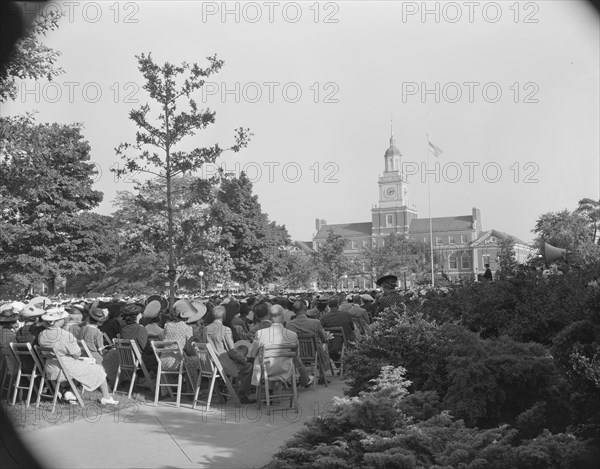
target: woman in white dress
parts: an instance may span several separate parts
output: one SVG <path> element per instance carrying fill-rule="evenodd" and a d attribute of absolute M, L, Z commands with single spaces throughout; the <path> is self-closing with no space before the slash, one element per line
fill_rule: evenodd
<path fill-rule="evenodd" d="M 119 403 L 109 393 L 105 372 L 101 365 L 80 359 L 81 351 L 76 339 L 70 332 L 62 328 L 65 318 L 70 315 L 61 308 L 50 308 L 41 318 L 47 323 L 46 329 L 39 334 L 38 341 L 40 346 L 53 348 L 55 353 L 61 360 L 67 372 L 87 390 L 91 391 L 100 388 L 103 397 L 99 400 L 102 405 L 115 405 Z M 57 380 L 60 370 L 57 358 L 46 361 L 45 370 L 47 378 L 51 380 Z M 72 400 L 68 394 L 75 396 L 71 393 L 66 393 L 67 400 Z"/>

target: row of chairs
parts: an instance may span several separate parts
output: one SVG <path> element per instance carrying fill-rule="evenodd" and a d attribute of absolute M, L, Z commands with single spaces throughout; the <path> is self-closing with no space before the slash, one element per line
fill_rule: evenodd
<path fill-rule="evenodd" d="M 51 396 L 53 403 L 52 412 L 54 412 L 59 392 L 59 383 L 66 379 L 80 406 L 85 407 L 84 402 L 78 389 L 60 357 L 55 354 L 52 348 L 38 346 L 34 348 L 28 343 L 10 343 L 10 349 L 17 365 L 16 375 L 4 373 L 1 389 L 4 390 L 5 380 L 9 378 L 9 391 L 13 391 L 11 402 L 14 406 L 18 394 L 27 391 L 26 407 L 29 407 L 34 389 L 38 389 L 36 406 L 38 408 L 45 384 L 52 392 Z M 157 380 L 153 381 L 142 359 L 142 355 L 135 340 L 117 339 L 113 341 L 105 337 L 117 350 L 119 365 L 112 393 L 118 392 L 119 382 L 123 380 L 123 373 L 130 376 L 128 398 L 130 398 L 139 372 L 143 373 L 146 380 L 155 390 L 154 401 L 157 405 L 161 388 L 165 387 L 172 398 L 172 388 L 176 387 L 176 406 L 179 407 L 182 393 L 184 369 L 189 383 L 193 384 L 189 372 L 185 366 L 183 350 L 173 341 L 152 341 L 151 345 L 158 361 Z M 310 367 L 316 378 L 318 368 L 324 371 L 329 368 L 333 376 L 333 368 L 326 366 L 318 352 L 316 338 L 311 335 L 299 335 L 299 350 L 286 346 L 268 346 L 260 351 L 259 360 L 261 364 L 261 384 L 257 389 L 257 397 L 260 406 L 260 393 L 264 382 L 267 407 L 270 411 L 269 376 L 262 360 L 273 357 L 290 358 L 299 352 L 300 359 Z M 209 379 L 208 397 L 206 403 L 208 411 L 217 380 L 221 380 L 227 389 L 227 393 L 220 393 L 220 398 L 231 398 L 235 404 L 239 404 L 239 398 L 231 382 L 222 367 L 211 344 L 193 344 L 201 365 L 194 389 L 192 407 L 196 407 L 203 377 Z M 60 370 L 59 377 L 55 383 L 47 382 L 44 371 L 45 363 L 47 359 L 57 359 Z M 342 350 L 340 359 L 333 363 L 340 368 L 340 376 L 343 377 L 343 360 L 346 344 L 343 328 L 329 328 L 334 337 L 339 337 L 342 341 Z M 163 370 L 161 358 L 165 353 L 177 355 L 180 359 L 178 368 L 173 370 Z M 290 394 L 282 393 L 277 398 L 290 398 L 290 407 L 297 409 L 297 392 L 295 380 L 292 380 L 292 390 Z M 83 356 L 92 358 L 92 354 L 84 341 L 78 340 Z M 177 376 L 177 383 L 169 382 L 169 376 Z M 24 377 L 27 381 L 27 385 L 21 383 Z M 35 385 L 39 377 L 40 383 Z"/>

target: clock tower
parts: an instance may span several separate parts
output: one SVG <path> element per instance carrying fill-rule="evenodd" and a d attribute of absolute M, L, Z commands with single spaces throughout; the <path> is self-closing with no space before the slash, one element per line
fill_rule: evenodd
<path fill-rule="evenodd" d="M 407 236 L 411 220 L 417 217 L 416 207 L 408 205 L 408 187 L 407 183 L 403 178 L 400 168 L 400 161 L 402 156 L 395 143 L 395 139 L 392 132 L 390 140 L 390 145 L 384 155 L 384 170 L 383 175 L 379 177 L 378 183 L 379 187 L 379 205 L 372 208 L 372 235 L 375 236 L 387 235 L 393 233 L 400 233 Z"/>

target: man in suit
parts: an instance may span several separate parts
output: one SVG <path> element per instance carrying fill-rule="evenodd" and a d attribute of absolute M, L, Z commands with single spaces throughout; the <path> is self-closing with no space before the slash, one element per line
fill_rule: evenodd
<path fill-rule="evenodd" d="M 317 319 L 307 317 L 307 308 L 304 301 L 298 300 L 293 303 L 293 310 L 295 314 L 295 318 L 287 324 L 287 329 L 296 333 L 299 335 L 302 334 L 312 335 L 316 337 L 317 341 L 317 349 L 323 363 L 327 365 L 329 362 L 329 358 L 324 348 L 323 344 L 327 343 L 327 335 L 323 328 L 321 322 Z M 325 376 L 324 370 L 320 369 L 320 373 L 319 384 L 324 384 Z"/>
<path fill-rule="evenodd" d="M 254 369 L 252 380 L 252 385 L 259 385 L 261 368 L 258 359 L 258 351 L 261 346 L 277 344 L 282 345 L 288 344 L 295 345 L 298 349 L 298 337 L 296 333 L 283 327 L 284 315 L 284 308 L 280 305 L 275 304 L 270 307 L 270 315 L 271 325 L 267 328 L 257 330 L 251 350 L 248 355 L 256 357 L 254 365 Z M 296 378 L 291 375 L 292 368 L 290 362 L 286 357 L 280 360 L 272 359 L 267 359 L 268 363 L 268 371 L 269 377 L 279 378 L 283 381 Z M 300 376 L 300 385 L 309 388 L 314 380 L 314 376 L 308 373 L 299 358 L 298 354 L 293 360 L 294 365 Z"/>
<path fill-rule="evenodd" d="M 213 347 L 226 374 L 233 377 L 238 377 L 238 388 L 240 400 L 242 404 L 251 404 L 257 402 L 247 397 L 252 377 L 252 364 L 241 360 L 234 361 L 227 353 L 234 350 L 233 335 L 231 329 L 223 324 L 226 314 L 226 307 L 219 305 L 214 308 L 213 313 L 214 321 L 206 327 L 206 336 L 207 340 Z"/>
<path fill-rule="evenodd" d="M 353 341 L 356 339 L 354 331 L 355 326 L 352 320 L 352 316 L 347 312 L 341 311 L 339 309 L 339 298 L 334 296 L 329 299 L 328 305 L 329 310 L 320 320 L 324 328 L 335 327 L 342 327 L 347 341 Z M 339 361 L 343 343 L 341 338 L 331 342 L 330 345 L 329 354 L 334 361 Z"/>

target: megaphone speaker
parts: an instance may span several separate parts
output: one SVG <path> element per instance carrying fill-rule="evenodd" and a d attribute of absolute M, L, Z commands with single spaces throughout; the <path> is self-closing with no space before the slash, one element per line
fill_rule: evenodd
<path fill-rule="evenodd" d="M 566 249 L 558 248 L 547 243 L 545 243 L 544 250 L 544 256 L 545 262 L 547 266 L 560 259 L 565 260 L 563 261 L 568 261 L 567 256 L 568 251 Z"/>

